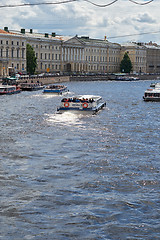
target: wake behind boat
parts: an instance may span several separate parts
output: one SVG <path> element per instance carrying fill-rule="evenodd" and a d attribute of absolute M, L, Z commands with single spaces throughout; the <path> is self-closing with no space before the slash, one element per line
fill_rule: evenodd
<path fill-rule="evenodd" d="M 88 112 L 93 113 L 93 114 L 97 112 L 101 109 L 106 106 L 106 102 L 103 101 L 101 96 L 87 95 L 77 95 L 79 96 L 75 96 L 68 98 L 64 98 L 61 100 L 61 104 L 60 107 L 57 108 L 57 112 L 62 113 L 66 111 L 79 112 Z"/>
<path fill-rule="evenodd" d="M 56 94 L 62 94 L 62 93 L 67 91 L 67 87 L 63 85 L 49 84 L 51 85 L 49 85 L 44 88 L 43 93 L 50 93 L 53 94 L 51 93 Z"/>

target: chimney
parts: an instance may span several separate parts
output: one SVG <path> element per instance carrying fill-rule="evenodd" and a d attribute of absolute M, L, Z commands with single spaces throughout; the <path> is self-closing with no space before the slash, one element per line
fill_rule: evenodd
<path fill-rule="evenodd" d="M 48 38 L 48 33 L 45 33 L 45 37 Z"/>
<path fill-rule="evenodd" d="M 56 35 L 56 33 L 54 32 L 52 32 L 52 37 L 55 37 Z"/>
<path fill-rule="evenodd" d="M 24 34 L 25 34 L 25 29 L 21 29 L 21 33 Z"/>
<path fill-rule="evenodd" d="M 30 28 L 30 34 L 34 33 L 33 32 L 32 28 L 31 30 Z"/>
<path fill-rule="evenodd" d="M 4 31 L 9 32 L 8 27 L 4 27 Z"/>

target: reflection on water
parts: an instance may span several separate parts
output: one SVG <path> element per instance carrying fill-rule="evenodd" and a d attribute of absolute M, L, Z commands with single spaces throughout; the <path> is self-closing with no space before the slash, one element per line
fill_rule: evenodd
<path fill-rule="evenodd" d="M 47 115 L 48 117 L 47 121 L 51 124 L 52 123 L 56 123 L 68 126 L 76 126 L 74 125 L 83 126 L 85 124 L 85 120 L 83 119 L 94 117 L 94 116 L 85 113 L 85 114 L 69 112 L 65 112 L 61 114 L 58 113 L 52 114 Z"/>

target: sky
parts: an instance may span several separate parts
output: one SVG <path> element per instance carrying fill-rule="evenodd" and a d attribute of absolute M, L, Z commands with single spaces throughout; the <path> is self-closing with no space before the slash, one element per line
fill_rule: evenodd
<path fill-rule="evenodd" d="M 70 0 L 70 2 L 65 2 L 68 0 L 27 0 L 29 1 L 21 0 L 1 0 L 0 7 L 0 29 L 7 27 L 11 30 L 16 30 L 20 31 L 21 27 L 26 29 L 26 31 L 32 28 L 34 32 L 45 33 L 50 33 L 54 32 L 59 35 L 72 36 L 78 35 L 79 36 L 88 36 L 91 38 L 104 39 L 105 34 L 109 42 L 122 43 L 134 41 L 139 42 L 149 42 L 151 41 L 160 45 L 160 0 L 134 0 Z M 27 3 L 32 4 L 46 3 L 41 5 L 36 5 L 9 7 L 3 7 L 7 5 L 22 5 Z M 102 5 L 109 5 L 105 7 L 95 6 L 99 4 Z M 55 3 L 53 4 L 45 4 L 47 3 Z"/>

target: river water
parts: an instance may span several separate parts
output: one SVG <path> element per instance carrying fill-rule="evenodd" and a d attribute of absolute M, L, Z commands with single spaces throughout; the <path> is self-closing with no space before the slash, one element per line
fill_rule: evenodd
<path fill-rule="evenodd" d="M 1 112 L 0 127 L 1 131 L 0 140 L 0 239 L 5 240 L 96 240 L 104 239 L 123 240 L 149 240 L 160 239 L 160 125 L 159 121 L 160 103 L 152 102 L 144 102 L 142 98 L 144 92 L 150 85 L 151 81 L 119 82 L 102 81 L 104 82 L 70 82 L 66 84 L 72 94 L 90 94 L 101 95 L 106 101 L 106 108 L 95 115 L 75 115 L 70 113 L 56 114 L 56 109 L 62 97 L 44 94 L 40 91 L 32 92 L 23 92 L 19 94 L 8 96 L 0 96 Z"/>

